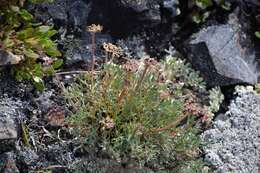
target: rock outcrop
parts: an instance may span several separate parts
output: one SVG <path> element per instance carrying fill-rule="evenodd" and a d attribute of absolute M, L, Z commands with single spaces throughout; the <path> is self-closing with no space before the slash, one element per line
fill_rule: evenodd
<path fill-rule="evenodd" d="M 189 58 L 194 67 L 201 72 L 203 76 L 207 83 L 211 86 L 221 86 L 237 84 L 242 83 L 248 83 L 253 84 L 257 83 L 259 77 L 260 71 L 259 67 L 257 67 L 257 58 L 253 47 L 249 37 L 243 30 L 238 20 L 240 20 L 233 14 L 231 14 L 229 22 L 226 24 L 221 24 L 209 26 L 204 28 L 197 33 L 193 35 L 188 47 L 187 52 L 189 54 Z"/>

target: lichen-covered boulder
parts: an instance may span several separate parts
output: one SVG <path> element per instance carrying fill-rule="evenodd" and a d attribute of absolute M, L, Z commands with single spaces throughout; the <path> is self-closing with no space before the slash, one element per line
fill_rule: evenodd
<path fill-rule="evenodd" d="M 250 87 L 248 88 L 240 88 L 237 92 L 238 95 L 236 99 L 232 101 L 229 107 L 229 111 L 222 115 L 217 116 L 216 120 L 213 124 L 213 128 L 205 131 L 202 135 L 202 139 L 208 144 L 203 148 L 205 153 L 205 160 L 213 165 L 219 173 L 235 172 L 238 173 L 258 173 L 260 169 L 259 165 L 260 161 L 260 94 L 255 93 Z"/>

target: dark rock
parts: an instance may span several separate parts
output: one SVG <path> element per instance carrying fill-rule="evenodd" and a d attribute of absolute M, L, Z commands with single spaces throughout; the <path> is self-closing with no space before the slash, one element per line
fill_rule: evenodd
<path fill-rule="evenodd" d="M 35 4 L 31 4 L 27 7 L 34 15 L 36 19 L 45 23 L 49 21 L 49 20 L 53 20 L 58 24 L 62 26 L 68 24 L 67 4 L 66 0 L 57 0 L 53 3 L 45 3 Z"/>
<path fill-rule="evenodd" d="M 73 26 L 75 28 L 80 28 L 85 29 L 86 25 L 87 25 L 87 21 L 89 13 L 91 9 L 90 6 L 92 5 L 86 3 L 82 1 L 68 1 L 72 3 L 70 4 L 69 5 L 68 9 L 69 24 Z"/>
<path fill-rule="evenodd" d="M 243 30 L 234 12 L 230 17 L 228 24 L 214 25 L 204 28 L 200 31 L 192 36 L 192 39 L 189 43 L 187 52 L 189 55 L 188 57 L 195 69 L 200 71 L 205 79 L 209 86 L 222 86 L 243 83 L 248 83 L 252 84 L 257 83 L 259 75 L 260 70 L 257 66 L 255 52 L 252 47 L 252 44 L 249 37 Z"/>
<path fill-rule="evenodd" d="M 135 1 L 131 0 L 117 0 L 117 2 L 116 2 L 120 8 L 125 9 L 130 9 L 134 11 L 132 12 L 139 13 L 138 17 L 137 15 L 137 20 L 148 20 L 156 22 L 160 22 L 161 18 L 160 13 L 160 7 L 158 3 L 160 1 L 156 0 L 139 0 Z"/>
<path fill-rule="evenodd" d="M 68 37 L 60 43 L 64 47 L 65 51 L 66 62 L 65 63 L 66 66 L 70 67 L 73 65 L 82 64 L 89 64 L 91 60 L 92 54 L 92 46 L 91 37 L 90 33 L 86 32 L 82 32 L 80 36 L 78 37 L 73 37 L 75 36 Z M 105 42 L 112 42 L 112 38 L 109 35 L 105 34 L 97 33 L 96 36 L 96 48 L 95 55 L 97 59 L 98 60 L 102 60 L 102 58 L 104 54 L 102 51 L 102 44 Z"/>
<path fill-rule="evenodd" d="M 161 13 L 160 9 L 163 1 L 161 0 L 137 0 L 139 1 L 133 0 L 94 0 L 93 3 L 93 8 L 90 14 L 89 19 L 89 23 L 100 23 L 108 29 L 111 30 L 112 34 L 116 34 L 116 36 L 122 35 L 126 35 L 133 32 L 138 31 L 146 27 L 151 27 L 157 25 L 161 22 Z"/>
<path fill-rule="evenodd" d="M 82 29 L 86 27 L 89 11 L 90 13 L 91 8 L 91 4 L 86 2 L 87 1 L 79 0 L 73 0 L 75 1 L 67 0 L 55 0 L 54 2 L 50 3 L 43 3 L 34 5 L 30 5 L 28 8 L 32 11 L 36 18 L 37 19 L 41 21 L 46 23 L 49 20 L 53 20 L 57 27 L 62 27 L 60 26 L 66 27 L 70 26 L 73 29 Z"/>
<path fill-rule="evenodd" d="M 260 7 L 260 3 L 259 0 L 243 0 L 245 1 L 240 1 L 247 4 L 248 5 L 252 5 Z"/>
<path fill-rule="evenodd" d="M 179 1 L 177 0 L 164 0 L 163 3 L 163 8 L 167 10 L 170 15 L 170 17 L 175 17 L 180 14 L 180 11 L 178 7 L 179 3 Z"/>
<path fill-rule="evenodd" d="M 180 12 L 178 7 L 179 1 L 177 0 L 73 0 L 75 1 L 67 0 L 56 0 L 51 3 L 43 3 L 31 5 L 27 7 L 34 15 L 39 21 L 46 23 L 54 21 L 56 27 L 63 27 L 73 31 L 83 30 L 86 26 L 93 23 L 98 24 L 105 26 L 105 29 L 109 31 L 118 35 L 130 33 L 144 29 L 146 27 L 150 28 L 159 24 L 162 23 L 162 18 L 167 12 L 167 16 L 173 17 L 177 16 Z"/>
<path fill-rule="evenodd" d="M 15 79 L 13 76 L 12 77 L 7 69 L 6 71 L 2 71 L 2 73 L 0 76 L 0 84 L 1 82 L 0 89 L 0 98 L 4 96 L 7 97 L 14 97 L 18 98 L 23 101 L 28 101 L 31 97 L 33 93 L 33 89 L 34 89 L 33 85 L 28 82 L 25 82 L 21 83 L 16 80 Z"/>

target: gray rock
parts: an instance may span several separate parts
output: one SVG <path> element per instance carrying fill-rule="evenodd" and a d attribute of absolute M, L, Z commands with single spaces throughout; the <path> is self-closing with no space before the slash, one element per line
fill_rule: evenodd
<path fill-rule="evenodd" d="M 17 64 L 24 58 L 22 56 L 14 55 L 13 53 L 5 51 L 6 50 L 0 49 L 0 66 L 8 65 Z"/>
<path fill-rule="evenodd" d="M 13 100 L 9 98 L 1 98 L 0 103 L 0 153 L 5 152 L 14 148 L 15 145 L 14 144 L 17 138 L 17 128 L 16 119 L 19 118 L 19 108 L 20 110 L 23 106 L 22 102 L 18 100 Z"/>
<path fill-rule="evenodd" d="M 241 83 L 248 83 L 253 84 L 257 83 L 260 72 L 260 68 L 257 68 L 257 63 L 255 53 L 252 46 L 249 36 L 244 32 L 242 27 L 239 22 L 235 14 L 231 14 L 230 17 L 229 23 L 220 25 L 214 25 L 204 28 L 200 31 L 192 36 L 192 39 L 189 43 L 189 51 L 188 49 L 189 58 L 191 62 L 197 70 L 201 71 L 203 76 L 207 82 L 211 86 L 222 86 Z"/>
<path fill-rule="evenodd" d="M 225 113 L 225 118 L 223 119 L 221 118 L 216 120 L 213 124 L 213 128 L 204 132 L 202 135 L 202 139 L 206 142 L 210 142 L 204 147 L 205 156 L 205 160 L 209 162 L 216 168 L 217 172 L 222 173 L 232 172 L 241 173 L 258 173 L 260 170 L 260 105 L 260 94 L 257 94 L 251 91 L 238 91 L 238 97 L 233 101 L 229 107 L 229 111 Z"/>

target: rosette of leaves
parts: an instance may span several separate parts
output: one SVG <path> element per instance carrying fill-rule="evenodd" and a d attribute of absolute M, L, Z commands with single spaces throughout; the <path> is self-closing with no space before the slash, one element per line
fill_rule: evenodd
<path fill-rule="evenodd" d="M 171 66 L 172 61 L 168 60 L 161 63 L 155 62 L 153 60 L 141 59 L 140 61 L 134 60 L 129 60 L 125 65 L 117 65 L 110 62 L 104 65 L 104 69 L 93 74 L 92 72 L 78 77 L 74 83 L 63 90 L 72 114 L 69 120 L 70 125 L 86 146 L 91 146 L 99 149 L 89 148 L 88 152 L 92 152 L 100 149 L 110 155 L 119 162 L 134 160 L 142 167 L 145 165 L 150 167 L 156 171 L 169 170 L 173 170 L 176 165 L 180 163 L 177 159 L 188 160 L 191 158 L 187 155 L 187 150 L 192 150 L 200 145 L 200 140 L 197 134 L 198 130 L 193 126 L 196 122 L 198 118 L 184 110 L 185 100 L 185 95 L 179 96 L 170 86 L 176 82 L 171 75 L 163 73 L 164 68 Z"/>
<path fill-rule="evenodd" d="M 40 23 L 36 23 L 33 19 L 33 15 L 23 8 L 23 4 L 25 3 L 25 0 L 20 0 L 6 1 L 0 0 L 1 5 L 0 10 L 0 25 L 1 29 L 0 34 L 0 42 L 1 48 L 18 56 L 22 57 L 23 60 L 16 66 L 11 70 L 15 76 L 19 81 L 24 80 L 31 80 L 40 91 L 44 88 L 44 84 L 42 78 L 47 75 L 52 75 L 55 69 L 61 66 L 62 61 L 57 59 L 62 54 L 58 51 L 56 43 L 51 40 L 51 37 L 55 35 L 56 31 L 50 26 L 45 26 Z M 32 2 L 36 2 L 35 0 Z"/>

